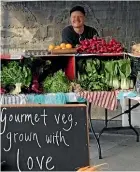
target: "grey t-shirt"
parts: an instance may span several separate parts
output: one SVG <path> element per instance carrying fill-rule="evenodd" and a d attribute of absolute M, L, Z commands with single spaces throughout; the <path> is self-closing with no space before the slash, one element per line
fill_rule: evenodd
<path fill-rule="evenodd" d="M 99 36 L 97 31 L 93 28 L 89 26 L 84 25 L 84 32 L 80 35 L 76 33 L 71 25 L 66 27 L 65 27 L 62 32 L 62 42 L 65 43 L 69 43 L 73 45 L 73 46 L 77 46 L 75 45 L 79 44 L 80 39 L 81 40 L 94 38 L 92 37 L 94 36 Z"/>

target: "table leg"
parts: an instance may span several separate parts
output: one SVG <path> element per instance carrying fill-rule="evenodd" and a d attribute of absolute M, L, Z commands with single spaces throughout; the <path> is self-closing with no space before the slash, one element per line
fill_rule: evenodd
<path fill-rule="evenodd" d="M 136 129 L 132 126 L 131 121 L 131 100 L 129 98 L 128 102 L 129 100 L 129 106 L 128 119 L 130 128 L 135 132 L 137 137 L 136 141 L 139 142 L 139 134 Z"/>
<path fill-rule="evenodd" d="M 102 159 L 101 148 L 99 140 L 95 132 L 92 124 L 91 115 L 91 103 L 89 103 L 88 112 L 89 118 L 90 122 L 89 120 L 90 123 L 90 127 L 95 139 L 96 140 L 98 149 L 99 159 Z"/>
<path fill-rule="evenodd" d="M 105 130 L 107 129 L 108 119 L 108 113 L 106 112 L 108 112 L 106 108 L 105 110 L 105 127 L 100 131 L 98 137 L 98 141 L 100 138 L 100 137 Z"/>

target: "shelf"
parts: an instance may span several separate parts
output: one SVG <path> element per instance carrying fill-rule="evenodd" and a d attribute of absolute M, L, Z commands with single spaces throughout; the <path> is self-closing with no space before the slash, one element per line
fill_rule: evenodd
<path fill-rule="evenodd" d="M 46 55 L 34 55 L 33 58 L 40 58 L 45 57 L 43 58 L 48 57 L 60 57 L 64 56 L 62 57 L 67 56 L 65 57 L 75 56 L 75 54 L 50 54 Z M 30 58 L 32 56 L 24 56 L 24 58 Z"/>
<path fill-rule="evenodd" d="M 40 58 L 51 57 L 63 57 L 61 56 L 65 57 L 69 57 L 73 56 L 78 57 L 83 56 L 81 57 L 86 56 L 103 56 L 101 57 L 105 56 L 109 56 L 112 57 L 121 56 L 119 57 L 123 56 L 128 55 L 132 56 L 132 54 L 128 53 L 103 53 L 101 54 L 51 54 L 39 55 L 35 55 L 32 57 L 36 58 Z M 4 59 L 13 60 L 25 58 L 30 58 L 31 56 L 28 56 L 24 54 L 12 54 L 14 55 L 10 54 L 1 54 L 0 57 L 0 59 Z M 134 54 L 133 56 L 135 57 Z"/>
<path fill-rule="evenodd" d="M 9 60 L 18 60 L 23 59 L 23 55 L 19 54 L 21 55 L 17 54 L 16 55 L 8 54 L 1 54 L 0 57 L 0 59 Z"/>
<path fill-rule="evenodd" d="M 74 56 L 113 56 L 111 57 L 116 56 L 123 56 L 128 54 L 126 53 L 102 53 L 100 54 L 77 54 Z"/>
<path fill-rule="evenodd" d="M 129 53 L 127 54 L 132 57 L 140 58 L 140 55 L 136 55 Z"/>

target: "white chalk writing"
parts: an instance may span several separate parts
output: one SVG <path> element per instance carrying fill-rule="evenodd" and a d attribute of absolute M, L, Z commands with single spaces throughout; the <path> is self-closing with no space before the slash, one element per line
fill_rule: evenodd
<path fill-rule="evenodd" d="M 44 108 L 44 113 L 40 116 L 44 117 L 44 125 L 46 125 L 46 118 L 48 115 L 47 116 L 46 112 Z"/>
<path fill-rule="evenodd" d="M 31 124 L 32 125 L 34 125 L 39 122 L 41 118 L 43 118 L 43 122 L 46 127 L 47 123 L 46 125 L 47 122 L 46 119 L 48 115 L 47 116 L 46 112 L 44 108 L 43 114 L 40 114 L 40 118 L 38 114 L 11 114 L 7 115 L 6 112 L 7 108 L 2 108 L 0 115 L 0 122 L 3 123 L 3 128 L 1 130 L 0 134 L 4 134 L 5 130 L 6 130 L 6 126 L 8 121 L 10 122 L 14 122 L 13 121 L 17 123 L 23 123 L 27 122 Z"/>
<path fill-rule="evenodd" d="M 59 146 L 61 142 L 64 143 L 65 146 L 69 146 L 67 143 L 64 135 L 62 135 L 62 131 L 58 131 L 60 132 L 56 131 L 55 133 L 48 135 L 46 135 L 46 140 L 47 144 L 57 144 L 55 145 Z"/>
<path fill-rule="evenodd" d="M 6 137 L 8 141 L 8 148 L 6 149 L 7 148 L 3 148 L 6 152 L 11 150 L 12 146 L 12 141 L 14 141 L 14 143 L 21 142 L 26 141 L 24 142 L 28 142 L 35 141 L 36 142 L 39 148 L 41 148 L 41 147 L 38 137 L 37 133 L 32 133 L 32 132 L 28 134 L 26 133 L 16 133 L 8 132 L 6 135 Z"/>
<path fill-rule="evenodd" d="M 49 170 L 50 171 L 54 169 L 55 168 L 54 165 L 49 165 L 52 161 L 52 157 L 50 156 L 46 158 L 44 157 L 46 156 L 42 156 L 40 161 L 38 156 L 34 157 L 29 156 L 27 160 L 27 166 L 28 170 L 32 170 L 34 167 L 34 163 L 37 162 L 39 168 L 41 171 L 43 167 L 43 163 L 45 163 L 46 170 Z M 22 157 L 22 155 L 20 155 L 20 148 L 19 150 L 18 148 L 17 153 L 17 159 L 16 157 L 18 171 L 21 172 L 20 163 L 20 156 Z M 26 160 L 25 161 L 26 163 Z"/>
<path fill-rule="evenodd" d="M 54 115 L 56 123 L 59 125 L 60 123 L 61 122 L 66 125 L 69 123 L 71 125 L 67 128 L 65 128 L 63 127 L 64 132 L 65 131 L 70 131 L 72 129 L 73 123 L 73 119 L 72 114 L 66 115 L 64 114 L 60 115 L 62 114 L 55 115 L 57 114 Z"/>

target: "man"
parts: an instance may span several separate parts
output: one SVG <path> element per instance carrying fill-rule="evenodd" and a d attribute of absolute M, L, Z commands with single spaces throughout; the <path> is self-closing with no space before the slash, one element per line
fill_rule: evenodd
<path fill-rule="evenodd" d="M 94 35 L 99 36 L 97 32 L 94 28 L 87 26 L 84 24 L 85 20 L 85 11 L 83 7 L 79 6 L 77 6 L 73 7 L 70 11 L 70 19 L 71 25 L 68 26 L 63 29 L 62 34 L 62 42 L 65 43 L 69 43 L 73 45 L 74 48 L 77 44 L 79 44 L 80 39 L 81 40 L 93 38 Z"/>

